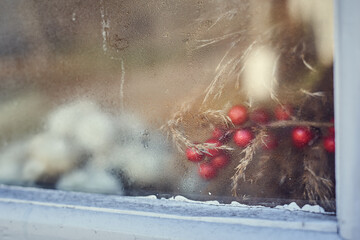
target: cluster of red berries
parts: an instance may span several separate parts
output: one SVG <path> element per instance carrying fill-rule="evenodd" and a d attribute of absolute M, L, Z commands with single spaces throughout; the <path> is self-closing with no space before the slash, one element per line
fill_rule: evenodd
<path fill-rule="evenodd" d="M 213 133 L 213 138 L 209 139 L 204 143 L 210 144 L 215 147 L 206 150 L 206 153 L 204 153 L 195 148 L 187 148 L 186 153 L 187 159 L 193 162 L 200 162 L 206 157 L 210 159 L 210 161 L 200 163 L 198 171 L 200 176 L 205 179 L 208 180 L 213 178 L 217 175 L 217 171 L 222 168 L 226 166 L 229 162 L 229 157 L 224 150 L 216 149 L 224 143 L 220 140 L 224 136 L 222 130 L 216 128 Z"/>
<path fill-rule="evenodd" d="M 300 127 L 295 127 L 292 131 L 292 138 L 293 142 L 296 147 L 301 148 L 309 144 L 309 143 L 313 138 L 314 137 L 312 132 L 311 132 L 310 128 L 306 127 L 304 127 L 298 126 Z M 334 126 L 332 126 L 328 128 L 328 135 L 323 137 L 322 142 L 323 140 L 323 146 L 326 151 L 330 153 L 335 153 L 335 133 Z M 334 122 L 334 120 L 331 121 Z"/>
<path fill-rule="evenodd" d="M 260 108 L 248 113 L 248 109 L 244 106 L 240 105 L 234 105 L 229 111 L 227 115 L 236 127 L 233 129 L 224 130 L 217 128 L 213 131 L 212 138 L 206 141 L 207 144 L 212 144 L 213 148 L 209 148 L 204 153 L 195 147 L 189 148 L 186 151 L 187 159 L 193 162 L 201 162 L 206 157 L 210 160 L 200 163 L 199 164 L 199 175 L 203 178 L 207 180 L 214 178 L 217 174 L 217 171 L 225 166 L 229 163 L 229 158 L 225 151 L 218 148 L 228 141 L 231 134 L 233 142 L 239 147 L 244 148 L 249 145 L 254 138 L 254 135 L 251 129 L 247 127 L 238 127 L 244 124 L 249 120 L 253 123 L 263 125 L 268 124 L 271 119 L 271 115 L 264 109 Z M 297 148 L 303 148 L 309 145 L 314 138 L 314 135 L 310 127 L 306 126 L 297 126 L 292 129 L 292 134 L 291 134 L 293 145 Z M 275 108 L 274 114 L 276 119 L 279 121 L 284 121 L 291 120 L 293 110 L 290 105 L 282 105 Z M 335 153 L 334 126 L 328 128 L 328 135 L 323 138 L 323 143 L 324 149 L 330 153 Z M 278 143 L 275 136 L 269 132 L 263 139 L 263 150 L 271 150 L 277 147 Z"/>

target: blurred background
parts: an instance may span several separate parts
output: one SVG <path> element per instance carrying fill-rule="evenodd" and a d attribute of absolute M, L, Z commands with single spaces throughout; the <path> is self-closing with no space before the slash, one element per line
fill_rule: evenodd
<path fill-rule="evenodd" d="M 207 67 L 198 59 L 193 58 L 188 43 L 193 34 L 193 23 L 206 8 L 202 2 L 188 1 L 149 1 L 140 4 L 129 1 L 50 1 L 1 1 L 0 6 L 0 85 L 1 111 L 0 124 L 1 131 L 0 181 L 3 183 L 105 193 L 127 194 L 184 192 L 203 189 L 205 182 L 197 178 L 196 167 L 189 171 L 178 158 L 183 158 L 159 129 L 183 101 L 203 90 L 213 74 L 211 66 Z M 195 179 L 181 184 L 184 173 Z"/>

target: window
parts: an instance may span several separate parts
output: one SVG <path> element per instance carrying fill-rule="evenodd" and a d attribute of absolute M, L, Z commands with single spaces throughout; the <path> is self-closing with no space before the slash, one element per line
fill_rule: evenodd
<path fill-rule="evenodd" d="M 272 3 L 232 2 L 172 1 L 159 4 L 152 3 L 139 7 L 128 1 L 120 3 L 108 1 L 53 3 L 24 2 L 14 3 L 4 2 L 3 27 L 5 34 L 2 43 L 3 78 L 2 89 L 4 128 L 2 152 L 1 181 L 6 184 L 125 195 L 141 195 L 154 194 L 159 198 L 180 194 L 195 200 L 218 200 L 224 204 L 236 200 L 245 203 L 274 206 L 295 201 L 300 205 L 310 202 L 319 204 L 330 212 L 335 209 L 334 189 L 335 183 L 333 144 L 334 135 L 331 131 L 333 112 L 331 43 L 324 36 L 333 36 L 320 16 L 314 16 L 309 24 L 320 24 L 308 29 L 304 16 L 295 10 L 290 15 L 286 12 L 300 7 L 296 1 L 286 1 L 287 5 Z M 105 221 L 125 216 L 153 227 L 140 229 L 124 223 L 118 233 L 124 237 L 163 238 L 171 237 L 191 222 L 201 223 L 202 236 L 217 236 L 205 230 L 214 225 L 224 233 L 236 223 L 244 227 L 227 232 L 231 234 L 256 231 L 260 227 L 268 227 L 262 232 L 268 235 L 275 229 L 282 229 L 281 234 L 298 233 L 299 238 L 312 234 L 337 238 L 335 216 L 293 212 L 291 218 L 287 210 L 260 208 L 234 208 L 234 204 L 219 206 L 194 203 L 181 204 L 170 200 L 153 200 L 22 188 L 2 186 L 1 201 L 3 209 L 18 209 L 9 219 L 3 218 L 3 226 L 14 228 L 9 222 L 20 223 L 27 210 L 42 213 L 45 209 L 67 221 L 69 213 L 79 219 L 95 215 Z M 29 231 L 36 236 L 50 235 L 43 230 L 50 226 L 71 228 L 87 237 L 100 220 L 80 231 L 83 225 L 63 224 L 40 216 L 33 213 L 34 229 L 40 227 L 41 231 Z M 350 209 L 338 207 L 337 211 L 342 237 L 356 236 L 348 217 L 343 214 Z M 338 163 L 342 145 L 337 153 L 337 193 L 342 192 L 342 182 L 347 178 L 339 178 L 342 163 Z M 98 233 L 110 234 L 116 227 L 102 225 Z M 174 230 L 161 233 L 155 223 L 166 224 Z M 336 104 L 340 104 L 343 83 L 338 83 Z M 336 120 L 337 129 L 344 125 L 337 109 Z M 317 158 L 322 166 L 305 158 L 310 155 Z M 326 34 L 318 35 L 317 29 L 328 29 Z M 15 18 L 17 11 L 25 11 L 21 18 Z M 241 118 L 245 110 L 249 119 L 245 122 Z M 335 136 L 343 144 L 343 132 Z M 180 227 L 174 227 L 172 221 L 181 222 Z M 218 140 L 205 142 L 212 135 Z M 308 181 L 305 173 L 309 174 L 314 178 Z M 174 144 L 164 136 L 167 132 Z M 185 152 L 177 151 L 174 145 Z M 339 201 L 350 201 L 345 197 Z"/>

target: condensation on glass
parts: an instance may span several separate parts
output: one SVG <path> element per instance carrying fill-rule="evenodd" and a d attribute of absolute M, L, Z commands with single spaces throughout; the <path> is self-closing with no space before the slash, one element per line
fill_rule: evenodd
<path fill-rule="evenodd" d="M 301 206 L 307 203 L 318 204 L 330 211 L 334 211 L 335 204 L 333 105 L 333 32 L 332 1 L 309 1 L 287 0 L 281 1 L 251 0 L 201 1 L 197 0 L 137 1 L 94 0 L 86 1 L 9 1 L 0 2 L 0 182 L 5 184 L 122 195 L 145 195 L 154 194 L 161 198 L 179 195 L 198 200 L 216 199 L 226 203 L 234 200 L 250 204 L 278 205 L 295 201 Z"/>

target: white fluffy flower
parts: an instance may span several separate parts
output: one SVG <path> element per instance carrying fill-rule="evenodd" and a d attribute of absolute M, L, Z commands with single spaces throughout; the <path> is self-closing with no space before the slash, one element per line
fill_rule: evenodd
<path fill-rule="evenodd" d="M 20 141 L 6 147 L 0 154 L 0 183 L 21 184 L 23 181 L 22 174 L 21 174 L 23 163 L 27 156 L 27 150 L 26 145 L 27 147 L 26 141 Z"/>
<path fill-rule="evenodd" d="M 77 143 L 90 152 L 103 152 L 109 149 L 115 141 L 116 134 L 115 131 L 115 124 L 112 117 L 99 109 L 97 105 L 90 101 L 83 100 L 68 104 L 60 107 L 51 113 L 46 124 L 48 131 L 58 136 L 70 138 L 74 139 Z"/>
<path fill-rule="evenodd" d="M 85 148 L 92 152 L 101 153 L 107 151 L 112 147 L 115 142 L 116 136 L 115 127 L 111 117 L 104 113 L 100 112 L 93 112 L 80 118 L 74 125 L 74 137 L 77 142 Z"/>
<path fill-rule="evenodd" d="M 177 172 L 175 160 L 173 154 L 165 142 L 165 138 L 159 134 L 154 132 L 149 132 L 143 129 L 143 134 L 137 134 L 139 129 L 132 133 L 133 139 L 115 147 L 109 156 L 107 164 L 109 168 L 121 169 L 132 183 L 147 186 L 156 184 L 161 185 L 174 183 L 174 179 L 179 178 L 179 170 Z"/>
<path fill-rule="evenodd" d="M 95 193 L 114 194 L 118 194 L 123 195 L 123 187 L 120 181 L 115 179 L 115 178 L 103 169 L 98 169 L 90 167 L 84 168 L 86 169 L 77 170 L 63 176 L 58 182 L 56 186 L 57 189 L 75 191 L 79 191 Z"/>
<path fill-rule="evenodd" d="M 29 142 L 28 151 L 29 156 L 24 166 L 23 171 L 23 177 L 28 181 L 34 181 L 44 174 L 57 176 L 71 170 L 78 162 L 82 152 L 76 145 L 69 141 L 64 138 L 48 133 L 44 133 L 36 136 Z"/>
<path fill-rule="evenodd" d="M 63 136 L 73 136 L 75 125 L 78 123 L 79 119 L 91 113 L 98 112 L 99 110 L 97 106 L 93 102 L 89 101 L 77 101 L 72 103 L 61 106 L 52 112 L 49 116 L 47 120 L 46 126 L 46 130 L 56 135 Z"/>

